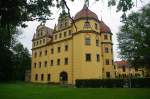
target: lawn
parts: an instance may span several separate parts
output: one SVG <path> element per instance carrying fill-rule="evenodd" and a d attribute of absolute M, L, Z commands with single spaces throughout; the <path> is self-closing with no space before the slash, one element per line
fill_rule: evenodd
<path fill-rule="evenodd" d="M 125 88 L 70 88 L 62 87 L 58 86 L 34 84 L 24 83 L 17 83 L 15 84 L 0 84 L 0 99 L 150 99 L 150 88 L 131 88 L 133 89 Z"/>

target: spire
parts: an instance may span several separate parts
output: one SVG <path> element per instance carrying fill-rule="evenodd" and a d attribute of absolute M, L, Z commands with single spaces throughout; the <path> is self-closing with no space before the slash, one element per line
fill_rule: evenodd
<path fill-rule="evenodd" d="M 87 9 L 89 6 L 89 0 L 85 0 L 84 2 L 84 6 L 83 9 Z"/>

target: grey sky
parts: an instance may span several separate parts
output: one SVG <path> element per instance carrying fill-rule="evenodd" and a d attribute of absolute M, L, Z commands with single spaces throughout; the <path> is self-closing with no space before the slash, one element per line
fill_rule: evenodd
<path fill-rule="evenodd" d="M 119 56 L 117 46 L 118 42 L 117 41 L 116 34 L 119 30 L 119 26 L 120 27 L 122 23 L 119 21 L 121 20 L 120 17 L 122 13 L 121 12 L 117 13 L 116 12 L 116 7 L 107 7 L 107 0 L 100 0 L 99 2 L 95 2 L 95 0 L 89 0 L 91 1 L 90 4 L 89 9 L 93 11 L 93 12 L 97 14 L 100 20 L 102 19 L 110 28 L 113 34 L 113 39 L 114 47 L 113 45 L 114 51 L 114 60 L 119 60 Z M 32 45 L 32 40 L 31 42 L 34 32 L 35 34 L 36 28 L 40 23 L 35 21 L 33 22 L 27 22 L 28 27 L 24 29 L 22 29 L 23 35 L 21 35 L 19 39 L 23 44 L 26 47 L 31 51 Z M 71 16 L 75 16 L 76 13 L 81 10 L 84 4 L 84 0 L 75 0 L 75 2 L 71 2 L 68 0 L 66 0 L 69 7 L 71 11 Z M 51 8 L 51 9 L 53 13 L 52 18 L 54 18 L 54 20 L 51 20 L 46 22 L 46 26 L 53 28 L 56 23 L 57 25 L 57 21 L 60 11 L 61 13 L 61 10 L 56 8 Z M 141 4 L 140 0 L 138 0 L 137 6 L 135 7 L 130 11 L 127 13 L 131 13 L 131 11 L 136 11 L 140 9 L 143 6 L 149 2 L 150 2 L 150 0 L 141 0 L 143 1 Z M 105 2 L 102 2 L 103 1 Z"/>

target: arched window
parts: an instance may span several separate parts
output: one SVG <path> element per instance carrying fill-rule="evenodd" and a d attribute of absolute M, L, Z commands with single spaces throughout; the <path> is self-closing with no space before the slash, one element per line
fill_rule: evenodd
<path fill-rule="evenodd" d="M 47 76 L 47 81 L 50 81 L 51 79 L 51 75 L 49 73 Z"/>

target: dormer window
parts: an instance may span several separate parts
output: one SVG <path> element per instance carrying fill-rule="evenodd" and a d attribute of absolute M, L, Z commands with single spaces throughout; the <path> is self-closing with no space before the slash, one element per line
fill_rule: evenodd
<path fill-rule="evenodd" d="M 89 21 L 85 21 L 84 26 L 83 28 L 87 28 L 86 29 L 91 27 L 90 24 L 90 22 Z"/>

